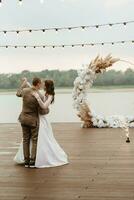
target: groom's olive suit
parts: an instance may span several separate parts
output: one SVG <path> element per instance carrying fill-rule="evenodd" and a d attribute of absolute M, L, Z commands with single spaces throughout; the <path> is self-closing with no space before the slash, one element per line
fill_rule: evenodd
<path fill-rule="evenodd" d="M 19 117 L 19 120 L 21 124 L 23 133 L 23 144 L 24 156 L 25 162 L 29 162 L 30 160 L 35 161 L 36 157 L 37 143 L 38 136 L 39 122 L 39 113 L 42 114 L 47 114 L 48 112 L 48 110 L 42 110 L 39 106 L 38 102 L 34 96 L 31 94 L 36 91 L 34 88 L 19 88 L 16 95 L 23 98 L 23 104 L 22 111 Z M 32 142 L 31 155 L 31 159 L 30 156 L 30 139 Z M 43 99 L 43 97 L 39 92 L 40 97 Z"/>

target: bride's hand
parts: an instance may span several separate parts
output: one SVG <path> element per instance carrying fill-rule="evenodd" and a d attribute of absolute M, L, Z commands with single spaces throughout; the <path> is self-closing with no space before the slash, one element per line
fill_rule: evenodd
<path fill-rule="evenodd" d="M 27 78 L 25 77 L 24 76 L 21 80 L 22 82 L 27 81 Z"/>
<path fill-rule="evenodd" d="M 41 98 L 40 97 L 38 93 L 37 92 L 33 92 L 32 95 L 37 99 Z"/>
<path fill-rule="evenodd" d="M 21 87 L 24 88 L 27 84 L 27 77 L 26 79 L 25 77 L 21 79 Z"/>
<path fill-rule="evenodd" d="M 25 77 L 24 76 L 21 80 L 21 84 L 27 83 L 27 78 Z"/>

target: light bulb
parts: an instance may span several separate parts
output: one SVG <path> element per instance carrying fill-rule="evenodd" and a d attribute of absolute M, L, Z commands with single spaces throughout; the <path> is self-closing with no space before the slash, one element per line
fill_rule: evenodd
<path fill-rule="evenodd" d="M 22 0 L 19 0 L 19 4 L 21 7 L 22 3 Z"/>
<path fill-rule="evenodd" d="M 40 3 L 43 4 L 44 2 L 44 0 L 40 0 Z"/>
<path fill-rule="evenodd" d="M 99 25 L 96 25 L 96 29 L 98 32 L 99 28 Z"/>
<path fill-rule="evenodd" d="M 70 28 L 68 28 L 68 30 L 70 33 L 72 29 Z"/>
<path fill-rule="evenodd" d="M 2 0 L 0 0 L 0 8 L 2 5 Z"/>
<path fill-rule="evenodd" d="M 112 28 L 113 24 L 109 24 L 109 27 Z"/>
<path fill-rule="evenodd" d="M 85 26 L 82 26 L 82 31 L 85 31 Z"/>
<path fill-rule="evenodd" d="M 4 35 L 6 35 L 7 31 L 4 31 Z"/>
<path fill-rule="evenodd" d="M 57 27 L 55 30 L 57 34 L 59 30 L 59 29 Z"/>

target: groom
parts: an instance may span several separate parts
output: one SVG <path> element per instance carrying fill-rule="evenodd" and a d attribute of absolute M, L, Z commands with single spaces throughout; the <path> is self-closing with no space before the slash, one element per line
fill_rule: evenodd
<path fill-rule="evenodd" d="M 43 97 L 39 92 L 40 88 L 41 90 L 42 83 L 40 79 L 38 78 L 34 78 L 32 82 L 32 87 L 30 87 L 30 85 L 25 78 L 23 81 L 23 83 L 21 86 L 18 90 L 16 95 L 23 98 L 23 106 L 22 111 L 19 117 L 19 121 L 20 121 L 22 127 L 23 137 L 23 148 L 25 164 L 25 167 L 29 167 L 34 168 L 35 166 L 36 155 L 37 145 L 38 136 L 39 124 L 39 113 L 42 114 L 48 114 L 49 111 L 47 110 L 42 110 L 39 106 L 38 102 L 34 96 L 33 95 L 32 96 L 33 92 L 37 92 L 40 96 L 41 99 L 43 99 Z M 31 156 L 30 158 L 30 140 L 32 141 Z"/>

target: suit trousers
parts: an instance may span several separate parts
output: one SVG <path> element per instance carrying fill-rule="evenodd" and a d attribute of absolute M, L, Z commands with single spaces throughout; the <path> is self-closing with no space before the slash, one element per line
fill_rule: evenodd
<path fill-rule="evenodd" d="M 29 162 L 31 160 L 35 162 L 36 158 L 37 145 L 38 135 L 39 128 L 38 126 L 34 127 L 25 125 L 20 125 L 22 126 L 23 138 L 23 146 L 24 158 L 25 162 Z M 30 154 L 30 139 L 32 142 L 31 153 L 31 157 Z"/>

